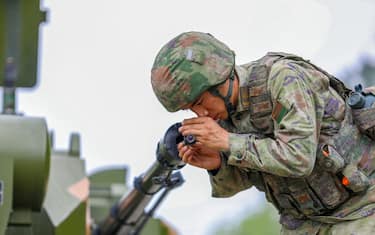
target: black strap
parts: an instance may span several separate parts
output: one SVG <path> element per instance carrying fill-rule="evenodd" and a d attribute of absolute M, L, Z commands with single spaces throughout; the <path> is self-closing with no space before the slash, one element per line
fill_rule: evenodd
<path fill-rule="evenodd" d="M 224 101 L 228 114 L 228 118 L 235 112 L 235 108 L 233 104 L 230 101 L 231 95 L 232 97 L 233 90 L 234 74 L 234 70 L 235 66 L 233 64 L 233 67 L 229 77 L 229 86 L 228 91 L 226 96 L 221 95 L 217 87 L 219 86 L 212 87 L 214 88 L 209 89 L 209 92 L 213 95 L 219 97 Z"/>

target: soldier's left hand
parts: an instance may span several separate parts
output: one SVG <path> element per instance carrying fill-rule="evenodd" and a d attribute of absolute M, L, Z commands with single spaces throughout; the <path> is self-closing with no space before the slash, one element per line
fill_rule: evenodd
<path fill-rule="evenodd" d="M 182 142 L 178 144 L 179 157 L 185 162 L 191 165 L 209 170 L 214 170 L 220 168 L 221 162 L 221 160 L 219 152 L 208 148 L 204 146 L 200 143 L 198 142 L 193 145 L 186 145 Z"/>
<path fill-rule="evenodd" d="M 198 117 L 196 118 L 186 119 L 182 122 L 182 126 L 179 129 L 180 133 L 185 136 L 188 135 L 195 135 L 197 142 L 199 142 L 203 145 L 211 149 L 219 151 L 225 151 L 229 150 L 229 134 L 226 130 L 219 126 L 219 125 L 216 121 L 209 117 Z"/>

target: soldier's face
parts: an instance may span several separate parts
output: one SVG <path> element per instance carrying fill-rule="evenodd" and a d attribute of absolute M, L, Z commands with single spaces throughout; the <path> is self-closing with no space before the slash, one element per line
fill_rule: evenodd
<path fill-rule="evenodd" d="M 205 116 L 213 118 L 215 120 L 223 120 L 227 119 L 228 115 L 224 102 L 221 98 L 218 97 L 213 95 L 209 92 L 205 91 L 196 101 L 186 107 L 186 109 L 190 109 L 192 111 L 199 117 L 205 117 Z"/>

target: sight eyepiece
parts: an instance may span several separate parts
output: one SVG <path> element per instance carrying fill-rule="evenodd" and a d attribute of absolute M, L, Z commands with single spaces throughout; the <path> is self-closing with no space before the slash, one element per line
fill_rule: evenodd
<path fill-rule="evenodd" d="M 183 140 L 185 145 L 192 145 L 196 143 L 196 139 L 194 135 L 186 135 L 188 136 L 184 136 L 184 140 Z"/>

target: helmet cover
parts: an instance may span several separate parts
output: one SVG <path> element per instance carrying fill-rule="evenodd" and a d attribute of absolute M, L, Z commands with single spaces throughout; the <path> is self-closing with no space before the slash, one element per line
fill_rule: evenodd
<path fill-rule="evenodd" d="M 187 32 L 181 34 L 174 38 L 161 48 L 155 59 L 151 73 L 151 81 L 154 92 L 158 99 L 167 110 L 171 112 L 177 111 L 186 105 L 194 101 L 205 91 L 212 87 L 222 83 L 228 78 L 234 68 L 234 53 L 226 45 L 215 38 L 210 34 L 198 32 Z"/>

